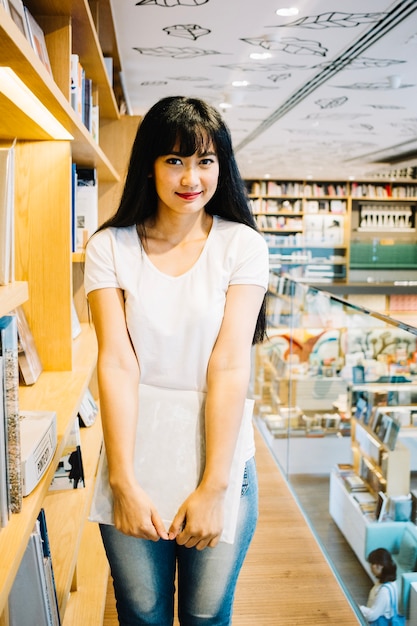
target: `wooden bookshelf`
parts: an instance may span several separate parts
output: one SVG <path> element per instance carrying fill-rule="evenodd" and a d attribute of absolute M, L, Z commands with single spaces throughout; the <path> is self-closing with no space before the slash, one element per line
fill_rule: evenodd
<path fill-rule="evenodd" d="M 108 575 L 108 568 L 97 525 L 87 522 L 102 436 L 99 416 L 93 426 L 80 430 L 86 485 L 84 489 L 48 493 L 49 487 L 86 389 L 94 387 L 97 350 L 94 329 L 83 323 L 81 335 L 73 340 L 71 317 L 73 299 L 80 314 L 85 303 L 82 287 L 82 255 L 71 254 L 71 163 L 97 169 L 100 222 L 114 210 L 132 139 L 133 125 L 125 123 L 119 112 L 120 93 L 116 96 L 107 74 L 100 39 L 106 42 L 106 55 L 117 54 L 109 0 L 91 3 L 86 0 L 25 0 L 25 4 L 43 29 L 52 69 L 51 76 L 6 11 L 0 5 L 0 66 L 9 67 L 68 134 L 64 140 L 55 139 L 42 123 L 33 121 L 29 112 L 13 98 L 0 93 L 0 143 L 15 141 L 15 282 L 0 288 L 0 315 L 6 315 L 18 306 L 23 306 L 40 355 L 44 370 L 34 386 L 19 388 L 19 402 L 21 410 L 51 410 L 57 412 L 58 442 L 54 457 L 43 478 L 31 494 L 23 499 L 22 513 L 12 515 L 6 527 L 0 530 L 0 626 L 8 626 L 8 596 L 40 508 L 45 508 L 62 623 L 68 626 L 99 624 L 104 605 Z M 99 105 L 100 124 L 99 143 L 94 140 L 70 102 L 70 81 L 71 53 L 78 54 L 87 76 L 92 79 L 94 103 Z M 117 153 L 115 161 L 112 142 L 115 135 L 126 154 Z M 105 31 L 101 37 L 96 28 L 104 14 Z"/>

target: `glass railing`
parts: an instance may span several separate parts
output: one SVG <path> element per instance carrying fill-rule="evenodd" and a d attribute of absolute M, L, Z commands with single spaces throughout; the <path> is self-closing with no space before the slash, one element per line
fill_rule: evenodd
<path fill-rule="evenodd" d="M 272 271 L 268 307 L 269 339 L 257 349 L 254 380 L 255 412 L 257 425 L 282 471 L 336 574 L 355 608 L 365 603 L 372 583 L 367 557 L 371 548 L 384 547 L 397 554 L 400 549 L 398 537 L 394 540 L 394 531 L 417 521 L 412 487 L 417 486 L 417 329 L 410 324 L 350 303 L 325 291 L 293 280 Z M 405 613 L 409 611 L 412 578 L 403 585 L 401 564 L 398 577 Z M 381 546 L 372 533 L 375 526 L 388 532 L 380 535 Z M 417 557 L 417 527 L 413 526 L 416 552 Z M 358 567 L 351 568 L 356 559 Z M 417 572 L 415 576 L 417 594 Z"/>

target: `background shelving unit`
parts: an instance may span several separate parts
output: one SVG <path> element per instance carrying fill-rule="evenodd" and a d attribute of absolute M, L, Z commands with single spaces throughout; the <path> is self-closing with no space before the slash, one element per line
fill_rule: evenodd
<path fill-rule="evenodd" d="M 381 185 L 359 184 L 352 186 L 352 232 L 350 262 L 350 271 L 352 276 L 366 275 L 370 270 L 375 278 L 381 280 L 383 276 L 396 278 L 400 269 L 404 279 L 417 279 L 417 246 L 416 241 L 417 185 L 409 184 L 393 183 L 389 185 Z"/>
<path fill-rule="evenodd" d="M 270 249 L 271 266 L 298 280 L 316 284 L 321 283 L 367 282 L 368 278 L 384 282 L 396 279 L 395 271 L 400 268 L 406 272 L 404 278 L 417 278 L 417 245 L 415 241 L 417 218 L 417 185 L 410 182 L 373 183 L 365 182 L 331 182 L 246 180 L 247 188 L 253 212 L 259 228 L 264 234 Z"/>
<path fill-rule="evenodd" d="M 94 391 L 97 349 L 94 331 L 88 323 L 82 323 L 82 332 L 76 339 L 72 338 L 72 309 L 73 299 L 81 321 L 88 321 L 86 302 L 82 286 L 82 255 L 71 254 L 71 163 L 97 169 L 99 189 L 99 223 L 115 210 L 138 118 L 124 118 L 120 113 L 123 96 L 116 72 L 113 86 L 109 81 L 103 55 L 112 55 L 114 69 L 120 68 L 109 0 L 61 0 L 26 0 L 25 4 L 44 31 L 53 77 L 48 72 L 4 8 L 0 5 L 0 66 L 9 67 L 73 139 L 58 140 L 31 119 L 13 99 L 0 94 L 0 142 L 9 146 L 15 139 L 15 269 L 16 281 L 0 289 L 0 315 L 4 315 L 23 305 L 44 369 L 35 386 L 19 388 L 19 402 L 22 410 L 52 410 L 57 412 L 58 442 L 54 458 L 36 489 L 24 499 L 21 513 L 12 515 L 7 527 L 0 529 L 0 626 L 8 626 L 8 596 L 40 508 L 45 508 L 61 617 L 64 626 L 101 623 L 108 580 L 108 568 L 97 526 L 86 522 L 102 439 L 101 425 L 98 417 L 93 426 L 80 430 L 86 485 L 84 489 L 48 493 L 48 489 L 87 387 Z M 70 104 L 70 59 L 72 51 L 77 53 L 88 77 L 93 80 L 94 103 L 99 105 L 100 121 L 99 144 L 95 141 Z"/>
<path fill-rule="evenodd" d="M 284 182 L 280 181 L 247 181 L 247 187 L 253 211 L 259 228 L 264 234 L 270 249 L 271 265 L 294 278 L 314 282 L 336 282 L 346 280 L 348 260 L 349 207 L 348 188 L 347 183 L 335 183 L 325 182 L 313 183 L 301 181 Z"/>

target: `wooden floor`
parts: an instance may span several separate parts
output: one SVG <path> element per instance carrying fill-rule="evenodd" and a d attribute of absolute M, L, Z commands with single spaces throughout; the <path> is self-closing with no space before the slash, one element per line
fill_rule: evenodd
<path fill-rule="evenodd" d="M 256 432 L 257 446 L 257 461 L 260 491 L 260 515 L 257 530 L 239 579 L 234 610 L 233 626 L 353 626 L 360 623 L 328 564 L 305 519 L 261 436 Z M 103 626 L 114 626 L 118 624 L 111 583 L 109 583 Z"/>

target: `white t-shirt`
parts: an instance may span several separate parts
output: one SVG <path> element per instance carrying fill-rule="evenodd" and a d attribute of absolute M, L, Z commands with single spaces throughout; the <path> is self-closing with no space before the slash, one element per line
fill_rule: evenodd
<path fill-rule="evenodd" d="M 181 475 L 179 469 L 187 476 L 194 476 L 200 454 L 199 450 L 203 435 L 197 411 L 192 411 L 192 423 L 187 422 L 183 400 L 180 409 L 176 410 L 174 400 L 170 400 L 169 390 L 183 390 L 191 394 L 191 402 L 194 407 L 196 392 L 207 392 L 207 367 L 223 319 L 226 296 L 229 285 L 238 284 L 259 285 L 266 290 L 268 283 L 268 249 L 263 237 L 250 227 L 215 217 L 203 251 L 191 269 L 178 277 L 169 276 L 156 268 L 143 249 L 135 226 L 123 228 L 108 228 L 94 235 L 87 245 L 85 271 L 85 287 L 87 294 L 93 290 L 104 288 L 121 288 L 124 294 L 127 327 L 140 365 L 140 382 L 139 399 L 145 392 L 146 386 L 158 388 L 158 399 L 142 416 L 148 436 L 145 449 L 151 456 L 150 465 L 155 467 L 154 459 L 158 458 L 157 467 L 175 478 Z M 251 413 L 245 413 L 237 442 L 225 504 L 225 523 L 221 540 L 232 543 L 234 539 L 244 465 L 245 461 L 253 456 L 255 450 Z M 169 498 L 160 485 L 167 483 L 166 477 L 162 481 L 155 478 L 155 470 L 144 471 L 143 433 L 138 428 L 135 447 L 135 473 L 142 482 L 149 475 L 152 483 L 147 489 L 159 506 L 167 528 L 184 496 L 178 493 L 178 479 L 168 488 Z M 107 462 L 103 454 L 89 519 L 104 523 L 113 523 L 112 496 L 108 481 Z M 161 432 L 158 425 L 162 420 L 169 435 L 165 452 L 160 459 L 162 442 L 158 435 L 152 448 L 152 431 Z M 183 424 L 172 423 L 181 414 Z M 149 415 L 153 426 L 148 428 Z M 167 415 L 166 406 L 173 412 Z M 167 402 L 160 404 L 166 396 Z M 173 449 L 176 453 L 170 458 Z"/>
<path fill-rule="evenodd" d="M 120 228 L 108 228 L 94 235 L 87 245 L 85 269 L 85 287 L 87 295 L 92 290 L 113 287 L 122 289 L 124 293 L 127 326 L 140 366 L 142 384 L 178 389 L 207 391 L 207 365 L 223 319 L 226 295 L 229 285 L 250 284 L 262 286 L 266 291 L 268 283 L 268 252 L 266 243 L 262 236 L 248 226 L 214 217 L 213 224 L 202 253 L 192 268 L 182 275 L 175 277 L 163 273 L 154 266 L 143 249 L 135 226 Z"/>

